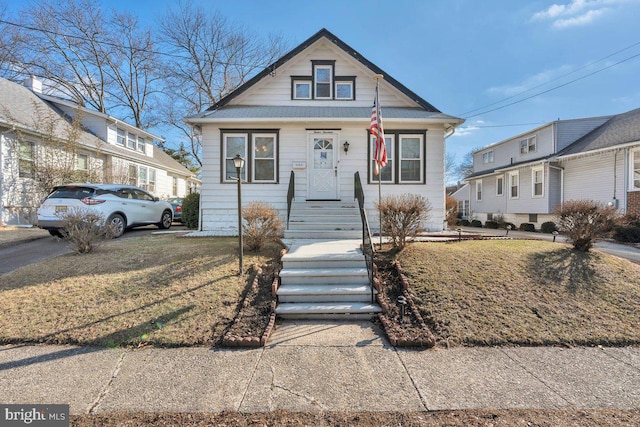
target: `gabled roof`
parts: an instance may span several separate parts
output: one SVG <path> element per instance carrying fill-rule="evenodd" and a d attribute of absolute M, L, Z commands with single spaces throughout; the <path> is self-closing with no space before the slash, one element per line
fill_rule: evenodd
<path fill-rule="evenodd" d="M 592 131 L 557 153 L 557 157 L 569 156 L 592 151 L 605 149 L 636 142 L 640 142 L 640 108 L 613 116 L 605 123 Z"/>
<path fill-rule="evenodd" d="M 230 93 L 206 110 L 208 112 L 216 110 L 226 105 L 237 96 L 241 94 L 307 48 L 320 39 L 324 37 L 361 63 L 375 74 L 380 74 L 384 76 L 384 80 L 411 99 L 415 101 L 421 108 L 429 112 L 440 113 L 440 111 L 378 67 L 326 29 L 324 28 L 293 49 L 276 61 L 268 66 L 261 72 Z M 201 117 L 206 114 L 200 114 L 193 117 Z"/>

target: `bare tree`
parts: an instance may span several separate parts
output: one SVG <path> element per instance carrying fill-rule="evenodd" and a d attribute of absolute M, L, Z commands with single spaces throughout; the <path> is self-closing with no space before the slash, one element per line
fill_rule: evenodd
<path fill-rule="evenodd" d="M 18 27 L 10 24 L 10 18 L 5 3 L 0 2 L 0 77 L 12 80 L 17 80 L 24 74 L 21 56 L 20 46 L 28 43 L 28 34 L 19 31 Z"/>
<path fill-rule="evenodd" d="M 140 28 L 139 21 L 131 15 L 103 9 L 98 0 L 64 0 L 60 1 L 46 1 L 35 3 L 33 8 L 23 11 L 21 22 L 24 27 L 31 29 L 30 45 L 23 45 L 20 49 L 24 54 L 26 72 L 43 77 L 48 84 L 47 92 L 65 96 L 84 106 L 88 106 L 100 112 L 121 116 L 132 121 L 137 127 L 144 128 L 157 123 L 148 113 L 150 97 L 159 90 L 155 83 L 159 76 L 156 54 L 153 50 L 152 36 L 149 30 Z"/>
<path fill-rule="evenodd" d="M 167 110 L 166 123 L 180 129 L 189 142 L 189 149 L 198 165 L 202 166 L 200 137 L 181 120 L 186 116 L 195 114 L 204 110 L 218 101 L 246 81 L 249 77 L 276 60 L 284 51 L 286 47 L 282 37 L 273 35 L 265 39 L 257 36 L 245 28 L 231 25 L 221 14 L 207 12 L 203 7 L 196 6 L 190 1 L 184 1 L 167 11 L 159 22 L 161 42 L 166 52 L 165 77 L 165 90 L 171 104 Z"/>

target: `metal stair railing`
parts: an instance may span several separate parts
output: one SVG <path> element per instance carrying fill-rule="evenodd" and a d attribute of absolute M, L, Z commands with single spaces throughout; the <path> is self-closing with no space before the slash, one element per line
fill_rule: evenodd
<path fill-rule="evenodd" d="M 295 174 L 293 170 L 292 169 L 290 176 L 289 184 L 288 188 L 287 197 L 287 219 L 286 226 L 288 230 L 289 228 L 289 221 L 292 202 L 295 198 Z"/>
<path fill-rule="evenodd" d="M 368 221 L 366 212 L 364 208 L 364 195 L 359 173 L 357 170 L 354 175 L 354 197 L 358 202 L 359 210 L 362 223 L 362 250 L 365 257 L 371 291 L 371 304 L 375 303 L 374 288 L 374 273 L 373 264 L 374 250 Z"/>

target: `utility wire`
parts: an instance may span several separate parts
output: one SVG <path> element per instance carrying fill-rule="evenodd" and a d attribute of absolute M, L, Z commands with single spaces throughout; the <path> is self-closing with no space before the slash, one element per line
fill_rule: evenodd
<path fill-rule="evenodd" d="M 619 61 L 615 63 L 600 69 L 577 78 L 559 85 L 553 87 L 549 89 L 536 93 L 532 95 L 516 101 L 506 104 L 502 106 L 487 110 L 482 111 L 479 113 L 465 117 L 463 118 L 467 119 L 479 116 L 484 114 L 502 109 L 525 101 L 563 87 L 599 73 L 613 67 L 623 63 L 640 56 L 640 53 L 639 53 L 632 56 Z"/>
<path fill-rule="evenodd" d="M 640 41 L 639 41 L 612 53 L 604 57 L 580 67 L 568 73 L 564 74 L 540 84 L 503 99 L 497 101 L 462 113 L 456 114 L 456 116 L 463 117 L 468 114 L 493 106 L 517 97 L 553 82 L 564 78 L 586 68 L 590 67 L 618 54 L 634 47 L 640 45 Z"/>

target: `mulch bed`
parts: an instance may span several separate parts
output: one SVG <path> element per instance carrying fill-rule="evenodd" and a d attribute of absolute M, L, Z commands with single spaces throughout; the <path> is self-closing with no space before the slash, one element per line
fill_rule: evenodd
<path fill-rule="evenodd" d="M 378 316 L 392 345 L 398 347 L 418 347 L 431 348 L 436 344 L 436 338 L 424 321 L 413 301 L 409 288 L 409 284 L 403 274 L 401 266 L 396 261 L 376 260 L 377 271 L 376 278 L 376 286 L 378 290 L 378 301 L 384 312 Z M 404 313 L 399 302 L 401 296 L 405 298 Z"/>

